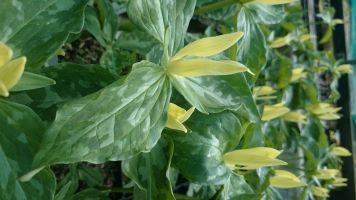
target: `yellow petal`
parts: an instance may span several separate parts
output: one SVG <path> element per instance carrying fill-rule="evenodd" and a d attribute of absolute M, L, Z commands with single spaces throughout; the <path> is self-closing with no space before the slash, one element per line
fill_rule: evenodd
<path fill-rule="evenodd" d="M 256 168 L 271 166 L 286 165 L 287 163 L 281 160 L 275 159 L 275 158 L 282 152 L 275 149 L 266 147 L 255 147 L 257 148 L 243 149 L 237 150 L 224 154 L 224 161 L 226 165 L 232 169 L 247 169 L 245 170 L 254 169 L 258 169 Z"/>
<path fill-rule="evenodd" d="M 332 113 L 328 113 L 326 114 L 318 115 L 318 118 L 322 120 L 336 120 L 341 118 L 340 115 Z"/>
<path fill-rule="evenodd" d="M 182 131 L 187 132 L 187 130 L 183 124 L 192 114 L 194 112 L 195 108 L 191 108 L 187 111 L 173 103 L 170 103 L 169 106 L 168 113 L 168 117 L 166 125 L 166 127 L 177 130 L 181 130 Z"/>
<path fill-rule="evenodd" d="M 298 112 L 288 112 L 288 113 L 282 116 L 282 118 L 283 120 L 293 122 L 306 124 L 306 116 Z"/>
<path fill-rule="evenodd" d="M 11 60 L 13 54 L 12 49 L 3 43 L 0 42 L 0 68 L 5 64 L 10 61 L 10 58 Z"/>
<path fill-rule="evenodd" d="M 187 120 L 188 120 L 191 115 L 192 115 L 195 109 L 193 106 L 192 108 L 191 108 L 187 111 L 183 114 L 185 115 L 183 115 L 178 118 L 178 122 L 179 120 L 182 124 L 183 123 Z"/>
<path fill-rule="evenodd" d="M 218 36 L 212 37 L 208 37 L 201 39 L 200 39 L 189 44 L 179 51 L 172 59 L 172 61 L 175 60 L 180 59 L 186 56 L 194 56 L 205 57 L 214 55 L 219 53 L 227 49 L 233 45 L 243 36 L 243 32 L 236 32 L 234 33 L 226 34 Z"/>
<path fill-rule="evenodd" d="M 294 82 L 300 79 L 305 76 L 306 73 L 303 73 L 304 69 L 304 68 L 296 68 L 292 70 L 292 73 L 291 82 Z"/>
<path fill-rule="evenodd" d="M 271 186 L 279 188 L 287 188 L 302 187 L 306 185 L 296 176 L 292 173 L 284 170 L 275 170 L 275 175 L 269 179 L 270 183 Z"/>
<path fill-rule="evenodd" d="M 339 72 L 342 73 L 346 73 L 351 74 L 353 72 L 352 69 L 352 65 L 350 64 L 344 64 L 339 66 L 338 65 L 335 69 Z"/>
<path fill-rule="evenodd" d="M 64 49 L 60 48 L 61 49 L 56 50 L 55 55 L 65 56 L 65 52 Z"/>
<path fill-rule="evenodd" d="M 283 106 L 283 104 L 279 103 L 281 104 L 269 105 L 264 106 L 262 117 L 262 121 L 268 121 L 282 116 L 289 112 L 291 110 L 288 108 Z"/>
<path fill-rule="evenodd" d="M 321 180 L 326 180 L 331 179 L 335 177 L 339 174 L 340 171 L 337 169 L 320 169 L 322 170 L 318 170 L 316 175 L 314 176 L 317 178 Z"/>
<path fill-rule="evenodd" d="M 332 183 L 332 186 L 337 187 L 342 187 L 347 186 L 347 183 L 344 183 L 348 181 L 348 179 L 346 178 L 338 177 L 334 179 Z"/>
<path fill-rule="evenodd" d="M 332 148 L 330 153 L 336 156 L 343 157 L 351 156 L 352 155 L 350 151 L 347 149 L 343 147 L 339 146 L 340 147 L 334 147 Z"/>
<path fill-rule="evenodd" d="M 317 37 L 315 35 L 307 34 L 303 34 L 300 38 L 300 40 L 302 43 L 306 41 L 312 39 Z"/>
<path fill-rule="evenodd" d="M 329 197 L 329 190 L 325 188 L 320 187 L 312 186 L 312 192 L 315 196 L 320 197 Z"/>
<path fill-rule="evenodd" d="M 288 45 L 290 41 L 290 37 L 291 36 L 287 35 L 284 37 L 279 37 L 275 39 L 275 40 L 271 42 L 270 47 L 273 48 L 278 48 Z"/>
<path fill-rule="evenodd" d="M 6 87 L 9 91 L 13 86 L 15 86 L 18 81 L 21 77 L 24 71 L 24 69 L 26 61 L 26 57 L 21 57 L 7 63 L 3 66 L 0 69 L 0 80 Z"/>
<path fill-rule="evenodd" d="M 253 91 L 254 95 L 268 95 L 272 94 L 276 92 L 277 91 L 272 88 L 273 87 L 267 86 L 257 86 L 259 87 L 254 87 Z"/>
<path fill-rule="evenodd" d="M 251 2 L 258 3 L 268 5 L 273 5 L 286 4 L 298 1 L 296 0 L 255 0 Z"/>
<path fill-rule="evenodd" d="M 336 113 L 343 108 L 339 107 L 332 107 L 334 106 L 328 103 L 318 103 L 316 104 L 312 104 L 307 106 L 306 109 L 316 115 L 329 114 Z"/>
<path fill-rule="evenodd" d="M 173 103 L 169 103 L 168 114 L 175 118 L 176 119 L 177 119 L 182 116 L 184 116 L 187 111 L 184 109 L 180 107 Z"/>
<path fill-rule="evenodd" d="M 0 81 L 0 96 L 8 97 L 9 96 L 9 92 L 5 85 Z"/>
<path fill-rule="evenodd" d="M 232 61 L 219 61 L 204 59 L 200 59 L 186 60 L 182 59 L 174 61 L 169 64 L 167 69 L 168 73 L 188 77 L 204 76 L 209 75 L 226 75 L 238 73 L 248 71 L 247 67 L 240 63 Z"/>
<path fill-rule="evenodd" d="M 166 122 L 166 127 L 170 128 L 171 129 L 179 130 L 184 132 L 187 133 L 187 130 L 183 124 L 173 117 L 169 115 L 168 114 L 167 124 Z"/>

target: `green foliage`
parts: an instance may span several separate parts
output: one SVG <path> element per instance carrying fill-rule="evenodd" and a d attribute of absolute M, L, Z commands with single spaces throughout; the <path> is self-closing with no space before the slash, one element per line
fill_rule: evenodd
<path fill-rule="evenodd" d="M 295 173 L 306 186 L 297 191 L 300 199 L 314 199 L 311 187 L 315 186 L 333 189 L 333 183 L 341 174 L 326 180 L 315 177 L 321 169 L 342 169 L 342 161 L 331 150 L 338 142 L 331 131 L 326 131 L 324 122 L 340 118 L 336 108 L 330 104 L 338 100 L 337 79 L 349 70 L 337 68 L 342 61 L 335 59 L 328 49 L 319 52 L 312 42 L 303 19 L 303 9 L 298 1 L 292 4 L 268 5 L 253 1 L 221 0 L 76 0 L 40 0 L 35 3 L 25 0 L 5 0 L 0 7 L 0 68 L 11 62 L 6 56 L 13 54 L 14 58 L 25 56 L 27 60 L 24 72 L 16 71 L 0 76 L 0 141 L 0 199 L 41 199 L 46 200 L 117 199 L 121 198 L 142 200 L 207 199 L 221 200 L 240 199 L 286 199 L 285 194 L 269 180 L 276 175 L 275 170 L 285 170 Z M 173 56 L 186 45 L 203 38 L 232 33 L 237 31 L 244 33 L 242 38 L 228 37 L 231 44 L 225 45 L 214 43 L 214 39 L 202 40 L 203 46 L 194 47 L 194 53 L 177 58 Z M 185 71 L 185 75 L 172 73 L 170 69 L 177 60 L 185 61 L 195 59 L 205 64 L 210 60 L 223 66 L 201 67 L 200 72 L 206 70 L 208 75 L 194 76 L 195 67 Z M 325 34 L 317 40 L 323 44 L 331 41 L 334 27 L 342 22 L 334 18 L 335 10 L 326 6 L 318 15 L 324 24 Z M 321 101 L 317 77 L 325 74 L 330 78 L 330 92 Z M 81 54 L 84 47 L 98 57 L 93 63 L 83 58 L 83 63 L 76 63 L 72 58 Z M 224 154 L 252 150 L 259 153 L 240 153 L 232 165 Z M 9 80 L 17 83 L 10 90 L 10 96 L 2 95 L 2 88 Z M 246 66 L 249 71 L 238 73 L 230 69 L 237 61 Z M 272 166 L 277 159 L 289 162 L 288 166 Z M 106 167 L 113 163 L 116 171 L 112 172 Z M 277 115 L 280 109 L 287 109 L 287 114 Z M 262 152 L 252 147 L 265 147 Z M 276 116 L 266 120 L 264 115 Z"/>

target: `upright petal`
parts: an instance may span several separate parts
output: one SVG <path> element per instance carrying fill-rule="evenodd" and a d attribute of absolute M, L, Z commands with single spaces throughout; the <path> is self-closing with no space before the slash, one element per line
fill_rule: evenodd
<path fill-rule="evenodd" d="M 9 96 L 9 92 L 5 85 L 0 81 L 0 96 L 8 97 Z"/>
<path fill-rule="evenodd" d="M 175 60 L 180 59 L 186 56 L 196 56 L 205 57 L 214 55 L 219 53 L 227 49 L 233 45 L 243 36 L 243 32 L 236 32 L 234 33 L 226 34 L 218 36 L 212 37 L 208 37 L 201 39 L 200 39 L 189 44 L 179 51 L 172 59 L 172 61 Z"/>
<path fill-rule="evenodd" d="M 329 197 L 329 190 L 325 188 L 321 187 L 312 186 L 311 190 L 312 189 L 313 196 L 314 195 L 318 197 L 325 197 L 323 198 Z"/>
<path fill-rule="evenodd" d="M 290 41 L 290 37 L 291 36 L 287 35 L 283 37 L 279 37 L 272 41 L 270 45 L 271 48 L 278 48 L 288 45 Z"/>
<path fill-rule="evenodd" d="M 197 59 L 187 60 L 181 59 L 172 62 L 169 64 L 167 69 L 168 73 L 188 77 L 204 76 L 211 75 L 226 75 L 238 73 L 248 71 L 248 68 L 242 64 L 237 62 L 226 60 L 228 61 L 218 61 L 206 59 Z"/>
<path fill-rule="evenodd" d="M 290 111 L 290 109 L 279 104 L 274 104 L 276 105 L 268 105 L 264 106 L 262 117 L 262 121 L 267 121 L 280 117 L 284 115 Z"/>
<path fill-rule="evenodd" d="M 347 157 L 352 155 L 350 151 L 347 149 L 343 147 L 339 147 L 341 146 L 337 147 L 334 147 L 332 148 L 330 153 L 336 156 L 343 157 Z"/>
<path fill-rule="evenodd" d="M 21 77 L 24 71 L 24 69 L 26 61 L 26 57 L 21 57 L 7 63 L 3 66 L 0 69 L 0 80 L 6 87 L 9 91 L 13 86 L 15 86 L 18 81 Z"/>
<path fill-rule="evenodd" d="M 305 186 L 305 183 L 304 183 L 296 176 L 292 173 L 284 170 L 275 170 L 275 175 L 269 179 L 270 181 L 270 185 L 274 187 L 281 188 L 288 188 L 301 187 Z"/>

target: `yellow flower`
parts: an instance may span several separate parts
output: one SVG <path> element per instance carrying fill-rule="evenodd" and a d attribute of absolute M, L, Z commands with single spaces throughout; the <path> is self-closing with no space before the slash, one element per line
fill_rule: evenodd
<path fill-rule="evenodd" d="M 26 57 L 22 57 L 12 60 L 11 60 L 13 53 L 11 49 L 6 45 L 0 42 L 0 96 L 5 96 L 5 97 L 9 96 L 9 90 L 15 86 L 23 74 L 26 61 Z"/>
<path fill-rule="evenodd" d="M 279 188 L 288 188 L 301 187 L 305 186 L 305 183 L 304 183 L 296 176 L 292 173 L 284 170 L 275 170 L 275 175 L 269 179 L 270 183 L 271 186 Z"/>
<path fill-rule="evenodd" d="M 194 107 L 191 108 L 187 111 L 184 109 L 176 105 L 177 104 L 170 103 L 169 105 L 168 114 L 168 118 L 167 120 L 166 127 L 173 129 L 178 130 L 184 131 L 186 133 L 187 131 L 186 127 L 182 124 L 187 120 L 188 120 L 190 116 L 191 116 L 195 109 Z"/>
<path fill-rule="evenodd" d="M 344 183 L 348 181 L 348 180 L 347 178 L 337 177 L 333 180 L 332 185 L 332 186 L 337 187 L 342 187 L 347 186 L 347 183 Z"/>
<path fill-rule="evenodd" d="M 298 112 L 294 112 L 292 111 L 282 116 L 282 119 L 286 121 L 300 123 L 306 124 L 307 123 L 306 120 L 307 117 L 303 114 Z"/>
<path fill-rule="evenodd" d="M 329 197 L 329 190 L 325 188 L 322 187 L 312 186 L 311 190 L 312 190 L 313 195 L 317 196 L 318 197 L 325 197 L 323 198 Z"/>
<path fill-rule="evenodd" d="M 337 169 L 321 169 L 319 170 L 318 170 L 316 175 L 314 176 L 317 178 L 321 180 L 326 180 L 334 178 L 338 175 L 340 171 Z"/>
<path fill-rule="evenodd" d="M 251 2 L 256 3 L 258 3 L 268 5 L 277 5 L 290 3 L 298 1 L 296 0 L 255 0 Z"/>
<path fill-rule="evenodd" d="M 264 106 L 262 117 L 262 121 L 268 121 L 282 116 L 289 112 L 290 110 L 289 108 L 285 107 L 283 102 L 278 104 L 272 105 L 268 105 Z"/>
<path fill-rule="evenodd" d="M 318 103 L 316 104 L 312 104 L 307 106 L 306 109 L 316 115 L 317 115 L 318 118 L 324 120 L 333 120 L 340 119 L 340 115 L 336 113 L 340 110 L 341 110 L 341 107 L 334 107 L 330 104 L 326 103 Z"/>
<path fill-rule="evenodd" d="M 288 45 L 290 42 L 290 36 L 289 34 L 283 37 L 279 37 L 272 41 L 270 45 L 271 48 L 278 48 Z"/>
<path fill-rule="evenodd" d="M 339 146 L 337 147 L 333 147 L 330 152 L 333 155 L 341 157 L 347 157 L 352 155 L 352 153 L 350 151 L 343 147 Z"/>
<path fill-rule="evenodd" d="M 173 56 L 170 60 L 167 67 L 167 72 L 171 74 L 188 77 L 202 76 L 213 75 L 226 75 L 244 72 L 246 71 L 251 73 L 248 68 L 241 63 L 229 60 L 218 61 L 205 58 L 185 58 L 188 57 L 206 57 L 210 56 L 215 55 L 229 48 L 233 45 L 243 36 L 243 32 L 236 32 L 234 33 L 226 34 L 214 37 L 209 37 L 197 40 L 189 44 L 182 49 Z"/>
<path fill-rule="evenodd" d="M 267 86 L 257 86 L 259 87 L 254 87 L 253 92 L 254 96 L 256 96 L 256 98 L 260 100 L 267 99 L 274 99 L 278 97 L 274 96 L 269 96 L 277 91 L 272 88 L 273 87 Z"/>
<path fill-rule="evenodd" d="M 295 82 L 299 80 L 304 77 L 305 77 L 306 73 L 302 71 L 304 71 L 304 68 L 296 68 L 292 70 L 292 73 L 291 82 Z"/>
<path fill-rule="evenodd" d="M 272 166 L 287 165 L 287 163 L 281 160 L 275 158 L 282 153 L 282 152 L 275 149 L 266 147 L 255 147 L 257 148 L 243 149 L 237 150 L 224 154 L 223 158 L 226 166 L 233 170 L 253 170 L 258 168 Z"/>
<path fill-rule="evenodd" d="M 335 70 L 342 74 L 346 73 L 348 74 L 352 74 L 353 70 L 352 69 L 352 65 L 350 64 L 344 64 L 339 66 L 338 66 L 334 69 L 337 69 Z"/>
<path fill-rule="evenodd" d="M 317 37 L 315 35 L 307 34 L 303 34 L 300 38 L 300 42 L 302 42 L 302 43 L 306 41 Z"/>

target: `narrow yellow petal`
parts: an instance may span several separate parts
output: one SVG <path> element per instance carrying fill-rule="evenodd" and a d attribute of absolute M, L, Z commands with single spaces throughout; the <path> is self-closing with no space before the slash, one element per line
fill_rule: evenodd
<path fill-rule="evenodd" d="M 247 67 L 240 63 L 232 61 L 219 61 L 204 59 L 200 59 L 186 60 L 183 59 L 174 61 L 169 64 L 167 69 L 168 73 L 188 77 L 204 76 L 211 75 L 226 75 L 238 73 L 247 71 L 248 69 Z"/>
<path fill-rule="evenodd" d="M 271 166 L 286 165 L 287 163 L 281 160 L 275 159 L 275 158 L 282 152 L 275 149 L 266 147 L 258 147 L 254 148 L 244 149 L 237 150 L 230 152 L 224 154 L 223 158 L 226 165 L 227 166 L 232 169 L 242 169 L 246 170 L 257 169 L 257 168 Z"/>
<path fill-rule="evenodd" d="M 205 57 L 214 55 L 219 53 L 227 49 L 233 45 L 243 36 L 243 32 L 236 32 L 234 33 L 226 34 L 218 36 L 212 37 L 208 37 L 201 39 L 200 39 L 189 44 L 179 51 L 172 59 L 172 61 L 175 60 L 180 59 L 186 56 L 194 56 Z"/>
<path fill-rule="evenodd" d="M 318 115 L 318 118 L 322 120 L 337 120 L 341 118 L 340 115 L 333 113 L 326 113 L 328 114 L 324 114 Z"/>
<path fill-rule="evenodd" d="M 292 70 L 292 73 L 291 82 L 294 82 L 302 78 L 307 74 L 303 72 L 304 70 L 304 68 L 296 68 Z"/>
<path fill-rule="evenodd" d="M 6 87 L 9 91 L 13 86 L 15 86 L 18 81 L 21 77 L 24 71 L 24 69 L 26 61 L 26 57 L 21 57 L 7 63 L 3 66 L 0 69 L 0 80 Z"/>
<path fill-rule="evenodd" d="M 172 129 L 179 130 L 184 132 L 187 133 L 187 130 L 184 125 L 173 117 L 169 115 L 168 114 L 167 124 L 166 122 L 166 127 Z"/>
<path fill-rule="evenodd" d="M 337 176 L 340 172 L 338 169 L 320 169 L 322 170 L 318 170 L 316 175 L 314 176 L 317 178 L 321 180 L 326 180 L 331 179 Z"/>
<path fill-rule="evenodd" d="M 344 65 L 337 66 L 335 69 L 340 73 L 346 73 L 351 74 L 353 72 L 352 69 L 352 65 L 350 64 L 342 64 Z"/>
<path fill-rule="evenodd" d="M 177 119 L 182 116 L 185 115 L 186 111 L 186 110 L 180 107 L 173 103 L 169 103 L 169 106 L 168 111 L 169 115 L 170 115 L 176 119 Z"/>
<path fill-rule="evenodd" d="M 314 35 L 309 34 L 305 34 L 300 37 L 300 42 L 302 42 L 302 43 L 308 40 L 316 38 L 316 36 Z"/>
<path fill-rule="evenodd" d="M 318 197 L 322 197 L 326 198 L 324 197 L 329 197 L 329 190 L 325 188 L 320 187 L 312 186 L 311 190 L 312 189 L 313 196 L 314 195 Z"/>
<path fill-rule="evenodd" d="M 284 37 L 279 37 L 272 41 L 270 45 L 271 48 L 278 48 L 288 45 L 290 41 L 290 37 L 291 36 L 287 35 Z"/>
<path fill-rule="evenodd" d="M 274 105 L 270 105 L 264 106 L 262 117 L 262 121 L 268 121 L 282 116 L 289 112 L 290 110 L 289 108 L 279 105 L 281 104 L 278 104 Z"/>
<path fill-rule="evenodd" d="M 347 149 L 343 147 L 339 146 L 340 147 L 334 147 L 332 148 L 330 153 L 336 156 L 343 157 L 347 157 L 352 155 L 350 151 Z"/>
<path fill-rule="evenodd" d="M 272 94 L 276 92 L 277 91 L 272 88 L 273 87 L 267 86 L 257 86 L 259 87 L 254 87 L 253 91 L 254 95 L 268 95 Z"/>
<path fill-rule="evenodd" d="M 298 1 L 296 0 L 255 0 L 251 2 L 258 3 L 268 5 L 273 5 L 286 4 Z"/>
<path fill-rule="evenodd" d="M 9 96 L 9 92 L 5 85 L 0 81 L 0 96 L 8 97 Z"/>
<path fill-rule="evenodd" d="M 1 67 L 2 66 L 8 62 L 9 62 L 12 57 L 13 53 L 12 49 L 3 43 L 0 42 L 0 69 Z"/>
<path fill-rule="evenodd" d="M 337 187 L 342 187 L 347 186 L 347 183 L 344 183 L 348 181 L 348 179 L 346 178 L 338 177 L 334 179 L 332 183 L 332 186 Z"/>
<path fill-rule="evenodd" d="M 182 124 L 183 123 L 187 120 L 189 119 L 189 118 L 193 113 L 195 109 L 193 106 L 192 108 L 191 108 L 187 111 L 182 116 L 178 117 L 178 122 L 179 120 Z"/>
<path fill-rule="evenodd" d="M 306 186 L 299 178 L 292 173 L 284 170 L 275 170 L 275 175 L 269 179 L 270 183 L 271 186 L 279 188 L 288 188 L 301 187 Z"/>
<path fill-rule="evenodd" d="M 288 112 L 288 113 L 282 116 L 282 119 L 286 121 L 298 123 L 301 123 L 306 124 L 306 118 L 308 118 L 304 115 L 298 112 Z"/>

